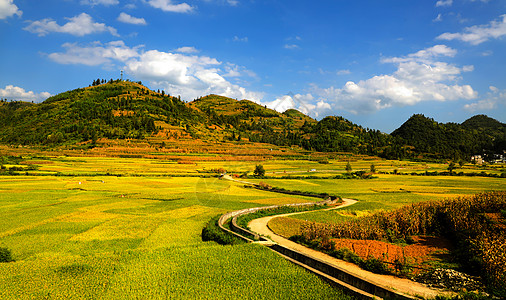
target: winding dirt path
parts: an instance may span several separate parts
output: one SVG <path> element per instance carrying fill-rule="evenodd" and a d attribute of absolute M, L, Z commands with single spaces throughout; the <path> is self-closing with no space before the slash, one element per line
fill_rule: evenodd
<path fill-rule="evenodd" d="M 410 280 L 388 275 L 381 275 L 366 271 L 354 264 L 340 260 L 318 251 L 302 246 L 276 234 L 269 229 L 268 224 L 273 218 L 288 216 L 297 214 L 308 213 L 307 211 L 287 214 L 271 216 L 252 220 L 248 225 L 252 231 L 268 237 L 275 243 L 300 252 L 312 257 L 323 261 L 346 270 L 355 276 L 363 278 L 377 285 L 389 288 L 408 295 L 416 296 L 420 296 L 424 298 L 433 298 L 443 293 L 439 290 L 435 290 L 416 282 Z M 330 209 L 338 209 L 355 204 L 356 200 L 343 198 L 343 204 Z"/>

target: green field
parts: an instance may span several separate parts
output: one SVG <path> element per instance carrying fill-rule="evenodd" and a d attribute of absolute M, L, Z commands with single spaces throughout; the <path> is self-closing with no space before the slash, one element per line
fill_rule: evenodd
<path fill-rule="evenodd" d="M 245 188 L 240 184 L 213 178 L 185 177 L 170 177 L 203 174 L 212 169 L 223 168 L 237 172 L 252 171 L 257 163 L 263 163 L 269 176 L 283 174 L 307 174 L 309 169 L 318 168 L 317 173 L 331 176 L 344 170 L 345 161 L 333 161 L 325 166 L 312 161 L 292 160 L 274 160 L 245 162 L 225 161 L 203 161 L 192 164 L 182 164 L 172 161 L 148 159 L 87 157 L 24 157 L 18 162 L 19 166 L 37 165 L 36 170 L 14 173 L 20 175 L 0 177 L 0 247 L 11 249 L 15 262 L 0 263 L 0 299 L 156 299 L 179 298 L 185 299 L 279 298 L 287 299 L 328 298 L 344 299 L 344 295 L 314 275 L 290 263 L 265 247 L 253 244 L 222 246 L 212 242 L 201 242 L 201 229 L 214 216 L 229 211 L 258 206 L 313 201 L 318 199 L 279 194 Z M 313 192 L 326 192 L 360 200 L 358 204 L 342 211 L 314 212 L 296 217 L 323 222 L 334 222 L 365 210 L 390 209 L 409 203 L 483 191 L 506 189 L 505 179 L 478 177 L 435 177 L 396 175 L 379 175 L 376 179 L 365 180 L 323 179 L 247 179 L 251 181 L 263 181 L 273 186 Z M 428 165 L 377 160 L 375 164 L 384 171 L 401 166 L 424 170 Z M 368 168 L 372 161 L 352 162 L 354 169 Z M 444 163 L 429 168 L 444 169 Z"/>
<path fill-rule="evenodd" d="M 239 185 L 212 178 L 106 177 L 60 177 L 2 176 L 0 180 L 0 246 L 10 248 L 16 262 L 0 263 L 0 299 L 64 299 L 68 298 L 95 299 L 137 299 L 198 298 L 203 297 L 220 299 L 244 297 L 249 298 L 262 297 L 305 298 L 309 295 L 325 298 L 332 297 L 343 298 L 342 294 L 312 274 L 286 261 L 266 248 L 257 245 L 221 246 L 213 242 L 201 242 L 200 232 L 207 221 L 216 214 L 247 207 L 258 206 L 279 201 L 293 202 L 312 201 L 301 197 L 285 197 L 261 191 L 246 190 Z"/>

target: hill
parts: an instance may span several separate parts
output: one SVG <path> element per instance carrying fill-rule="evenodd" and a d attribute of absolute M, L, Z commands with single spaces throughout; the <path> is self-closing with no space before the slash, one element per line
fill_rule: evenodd
<path fill-rule="evenodd" d="M 246 138 L 251 141 L 260 142 L 267 142 L 279 145 L 296 145 L 295 138 L 289 140 L 295 143 L 291 143 L 285 138 L 288 132 L 295 134 L 300 139 L 302 135 L 302 128 L 306 124 L 316 124 L 317 121 L 299 112 L 294 110 L 288 113 L 280 113 L 276 111 L 248 100 L 242 100 L 238 101 L 230 98 L 216 95 L 210 95 L 196 99 L 188 106 L 206 115 L 208 124 L 216 126 L 223 130 L 225 130 L 229 140 L 242 140 L 242 138 Z M 268 137 L 272 135 L 278 137 L 284 136 L 283 140 L 276 143 Z"/>
<path fill-rule="evenodd" d="M 461 124 L 453 123 L 439 123 L 430 118 L 420 114 L 415 114 L 391 134 L 394 137 L 399 138 L 402 143 L 413 146 L 412 151 L 417 154 L 436 158 L 441 157 L 451 158 L 456 160 L 461 159 L 467 160 L 474 154 L 482 154 L 491 155 L 494 153 L 501 153 L 506 147 L 506 125 L 496 120 L 483 115 L 475 116 L 467 120 Z"/>
<path fill-rule="evenodd" d="M 154 124 L 159 121 L 178 126 L 184 121 L 198 122 L 202 117 L 177 98 L 156 93 L 137 83 L 117 81 L 112 82 L 86 88 L 81 88 L 59 94 L 50 98 L 39 104 L 29 104 L 17 102 L 5 102 L 0 105 L 0 141 L 4 143 L 28 145 L 33 144 L 42 144 L 51 145 L 65 143 L 76 143 L 90 140 L 94 142 L 99 138 L 104 137 L 111 139 L 140 138 L 157 132 L 161 128 Z"/>
<path fill-rule="evenodd" d="M 97 80 L 89 87 L 72 90 L 51 97 L 39 104 L 23 102 L 0 102 L 0 143 L 14 145 L 40 145 L 48 147 L 95 147 L 98 140 L 125 140 L 157 146 L 163 145 L 168 141 L 197 141 L 210 144 L 225 142 L 242 143 L 265 143 L 281 146 L 297 146 L 310 151 L 331 152 L 350 152 L 360 154 L 375 155 L 391 159 L 415 158 L 426 159 L 439 159 L 444 158 L 468 160 L 472 154 L 501 153 L 506 147 L 506 125 L 483 115 L 473 117 L 460 124 L 452 123 L 442 124 L 422 115 L 414 115 L 390 135 L 377 130 L 364 128 L 341 117 L 330 116 L 317 121 L 293 108 L 281 113 L 248 100 L 238 100 L 216 95 L 209 95 L 186 103 L 179 98 L 150 90 L 139 82 L 112 80 L 108 82 Z"/>

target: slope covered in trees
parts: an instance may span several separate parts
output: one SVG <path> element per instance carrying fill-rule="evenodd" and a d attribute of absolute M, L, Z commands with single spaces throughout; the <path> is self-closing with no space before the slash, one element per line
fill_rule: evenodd
<path fill-rule="evenodd" d="M 0 142 L 15 144 L 58 144 L 64 142 L 78 142 L 98 139 L 104 137 L 113 139 L 118 138 L 142 138 L 157 131 L 156 121 L 162 120 L 171 124 L 178 125 L 183 121 L 199 122 L 202 117 L 177 98 L 158 94 L 137 83 L 116 81 L 65 92 L 49 98 L 40 104 L 29 104 L 21 102 L 3 102 L 0 106 Z"/>
<path fill-rule="evenodd" d="M 139 83 L 118 80 L 106 82 L 97 78 L 90 87 L 72 90 L 54 96 L 39 104 L 23 102 L 0 102 L 0 143 L 19 145 L 45 145 L 50 147 L 63 144 L 72 145 L 82 142 L 94 144 L 98 138 L 117 139 L 142 139 L 156 135 L 167 138 L 178 138 L 182 136 L 214 142 L 218 141 L 257 142 L 285 146 L 295 145 L 311 151 L 334 152 L 349 152 L 379 156 L 392 159 L 414 158 L 425 159 L 438 159 L 443 158 L 468 160 L 472 154 L 501 153 L 506 147 L 506 125 L 483 115 L 476 116 L 460 124 L 454 123 L 443 124 L 421 115 L 414 115 L 390 135 L 377 130 L 364 128 L 341 117 L 330 116 L 317 121 L 294 109 L 281 113 L 247 100 L 236 100 L 222 96 L 212 95 L 199 98 L 189 103 L 183 102 L 180 98 L 152 91 Z M 171 134 L 175 130 L 182 134 Z"/>
<path fill-rule="evenodd" d="M 469 119 L 461 124 L 453 123 L 439 123 L 420 114 L 415 114 L 390 135 L 400 139 L 402 143 L 413 146 L 413 152 L 419 154 L 423 154 L 430 157 L 444 157 L 454 159 L 461 159 L 468 160 L 471 155 L 476 154 L 486 154 L 499 153 L 506 149 L 505 145 L 506 135 L 506 125 L 486 116 L 476 116 Z"/>

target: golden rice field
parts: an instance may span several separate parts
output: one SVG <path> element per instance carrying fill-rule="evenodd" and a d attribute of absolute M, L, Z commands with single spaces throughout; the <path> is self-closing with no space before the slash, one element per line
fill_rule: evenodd
<path fill-rule="evenodd" d="M 293 299 L 322 298 L 343 299 L 347 297 L 314 275 L 290 263 L 268 249 L 258 245 L 221 246 L 213 242 L 202 242 L 200 235 L 203 226 L 214 216 L 229 211 L 258 206 L 313 201 L 317 199 L 284 195 L 244 188 L 239 184 L 214 178 L 186 177 L 213 174 L 210 170 L 222 168 L 232 172 L 252 172 L 256 164 L 262 163 L 270 176 L 276 177 L 284 174 L 330 176 L 344 172 L 345 161 L 335 159 L 324 165 L 313 161 L 272 159 L 244 162 L 211 160 L 185 164 L 169 160 L 134 158 L 43 156 L 23 158 L 19 165 L 24 166 L 36 165 L 35 170 L 0 176 L 0 247 L 6 247 L 12 251 L 14 262 L 0 263 L 0 299 L 195 299 L 272 298 Z M 505 179 L 477 177 L 433 177 L 380 175 L 375 180 L 318 179 L 261 179 L 273 186 L 299 190 L 330 193 L 361 200 L 358 204 L 343 211 L 349 217 L 375 209 L 390 209 L 407 203 L 496 189 L 505 189 Z M 429 168 L 443 170 L 446 166 L 375 160 L 376 169 L 386 171 L 400 167 L 422 170 Z M 314 212 L 300 217 L 324 222 L 337 220 L 333 212 Z M 369 168 L 371 161 L 352 161 L 354 170 Z"/>
<path fill-rule="evenodd" d="M 316 276 L 291 264 L 264 247 L 255 245 L 221 246 L 213 242 L 202 242 L 200 236 L 201 229 L 212 216 L 231 210 L 262 205 L 272 199 L 279 199 L 278 195 L 260 191 L 246 190 L 235 184 L 213 178 L 123 177 L 106 176 L 102 177 L 0 176 L 0 247 L 6 247 L 12 251 L 15 262 L 0 263 L 0 299 L 164 299 L 171 298 L 190 299 L 203 298 L 214 299 L 267 297 L 302 298 L 313 295 L 323 298 L 344 298 L 341 292 L 329 286 Z M 284 197 L 286 202 L 299 202 L 301 197 Z"/>

